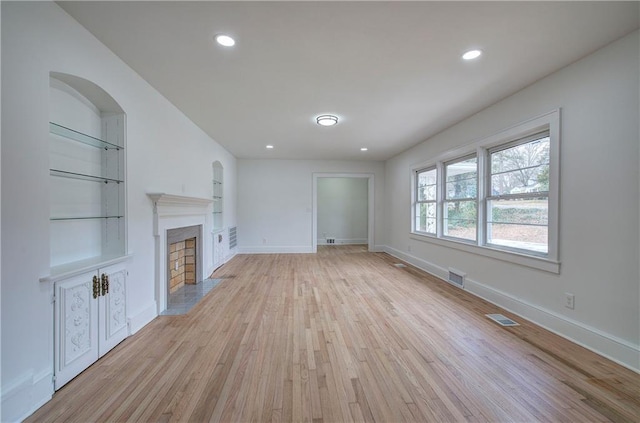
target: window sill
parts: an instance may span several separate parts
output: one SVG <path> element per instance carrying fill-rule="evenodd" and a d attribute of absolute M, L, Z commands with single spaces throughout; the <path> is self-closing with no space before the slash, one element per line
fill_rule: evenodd
<path fill-rule="evenodd" d="M 455 249 L 519 265 L 557 274 L 560 274 L 560 262 L 552 260 L 547 258 L 531 256 L 524 254 L 502 250 L 488 246 L 481 246 L 451 239 L 438 238 L 430 235 L 414 233 L 412 231 L 410 238 L 417 241 L 430 243 L 441 246 Z"/>

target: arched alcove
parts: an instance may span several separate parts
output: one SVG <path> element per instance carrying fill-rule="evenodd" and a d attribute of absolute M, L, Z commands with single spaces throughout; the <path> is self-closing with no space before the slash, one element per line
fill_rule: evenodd
<path fill-rule="evenodd" d="M 223 165 L 218 160 L 212 163 L 213 199 L 213 230 L 217 231 L 222 229 L 224 224 L 223 213 L 223 198 L 224 170 Z"/>
<path fill-rule="evenodd" d="M 125 115 L 123 110 L 110 94 L 94 83 L 78 76 L 56 72 L 50 72 L 50 96 L 49 100 L 50 120 L 49 154 L 50 160 L 50 254 L 52 274 L 61 266 L 67 269 L 81 266 L 86 260 L 101 261 L 126 254 L 125 183 Z"/>

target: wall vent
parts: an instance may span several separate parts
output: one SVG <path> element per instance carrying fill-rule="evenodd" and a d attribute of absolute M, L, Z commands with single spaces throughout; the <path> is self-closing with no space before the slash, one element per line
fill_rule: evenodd
<path fill-rule="evenodd" d="M 236 248 L 237 244 L 237 227 L 233 227 L 229 228 L 229 249 L 231 249 Z"/>
<path fill-rule="evenodd" d="M 516 322 L 512 320 L 501 314 L 486 314 L 485 316 L 492 320 L 493 320 L 502 326 L 518 326 L 520 325 Z"/>
<path fill-rule="evenodd" d="M 449 268 L 448 281 L 452 284 L 461 288 L 464 288 L 464 283 L 466 275 L 465 273 L 455 269 L 451 268 Z"/>

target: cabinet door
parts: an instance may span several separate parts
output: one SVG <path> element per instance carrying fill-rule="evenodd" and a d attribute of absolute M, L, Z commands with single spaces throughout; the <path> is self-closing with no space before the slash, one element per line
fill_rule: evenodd
<path fill-rule="evenodd" d="M 94 298 L 94 277 L 98 277 L 94 271 L 56 282 L 55 287 L 56 298 L 55 311 L 55 368 L 56 375 L 55 388 L 57 390 L 98 359 L 98 299 Z"/>
<path fill-rule="evenodd" d="M 225 255 L 223 231 L 215 231 L 213 234 L 213 268 L 216 269 L 223 264 Z M 197 276 L 200 277 L 200 275 Z"/>
<path fill-rule="evenodd" d="M 99 356 L 101 357 L 128 336 L 128 331 L 126 317 L 126 279 L 127 273 L 125 265 L 121 263 L 110 266 L 99 270 L 101 286 L 101 296 L 99 297 L 100 309 L 100 321 Z"/>

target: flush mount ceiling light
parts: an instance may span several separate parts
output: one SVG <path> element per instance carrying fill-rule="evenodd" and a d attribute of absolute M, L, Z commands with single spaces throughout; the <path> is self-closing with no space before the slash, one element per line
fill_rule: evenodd
<path fill-rule="evenodd" d="M 367 147 L 364 147 L 360 148 L 360 151 L 364 151 L 362 152 L 368 151 L 368 148 Z"/>
<path fill-rule="evenodd" d="M 337 124 L 338 122 L 338 117 L 333 115 L 327 115 L 321 115 L 316 118 L 317 125 L 318 124 L 322 126 L 332 126 Z"/>
<path fill-rule="evenodd" d="M 215 38 L 216 42 L 221 45 L 225 47 L 231 47 L 235 45 L 235 40 L 231 37 L 227 35 L 223 34 L 219 34 L 215 36 Z"/>
<path fill-rule="evenodd" d="M 482 55 L 482 51 L 480 50 L 469 50 L 462 55 L 462 58 L 465 60 L 472 60 L 477 58 L 481 56 Z"/>
<path fill-rule="evenodd" d="M 272 145 L 266 145 L 266 149 L 274 149 L 274 146 Z"/>

